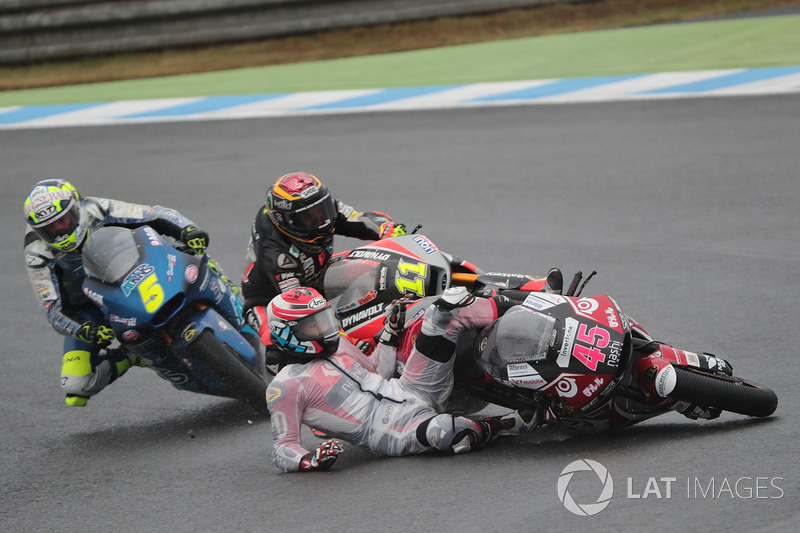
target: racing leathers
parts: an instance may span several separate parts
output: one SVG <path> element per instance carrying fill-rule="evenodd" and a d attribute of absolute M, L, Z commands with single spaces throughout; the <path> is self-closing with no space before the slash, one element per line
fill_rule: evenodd
<path fill-rule="evenodd" d="M 395 456 L 417 454 L 435 449 L 458 453 L 470 451 L 486 443 L 498 429 L 497 424 L 441 413 L 452 389 L 455 342 L 463 328 L 484 328 L 498 317 L 498 305 L 495 299 L 469 298 L 457 308 L 435 303 L 426 312 L 421 330 L 401 378 L 390 378 L 394 370 L 395 348 L 381 342 L 369 358 L 343 337 L 335 354 L 303 364 L 291 364 L 283 367 L 267 389 L 267 402 L 271 415 L 273 439 L 272 460 L 280 471 L 312 470 L 315 465 L 314 456 L 301 442 L 301 426 L 305 424 L 328 435 L 367 448 L 378 455 Z"/>
<path fill-rule="evenodd" d="M 87 342 L 85 332 L 87 323 L 103 324 L 107 321 L 99 308 L 83 290 L 83 282 L 86 276 L 80 251 L 60 252 L 49 246 L 29 228 L 25 236 L 25 265 L 33 289 L 40 305 L 46 312 L 49 323 L 59 333 L 65 336 L 61 381 L 68 405 L 84 406 L 88 399 L 123 374 L 133 365 L 144 365 L 140 361 L 121 350 L 104 350 L 98 344 Z M 89 221 L 89 229 L 86 239 L 91 239 L 91 232 L 107 224 L 132 228 L 147 224 L 160 233 L 179 240 L 183 229 L 194 226 L 191 221 L 173 209 L 157 206 L 146 206 L 98 197 L 85 197 L 84 208 Z M 242 323 L 242 317 L 231 304 L 224 311 L 235 323 Z M 125 318 L 111 316 L 109 320 L 125 320 Z M 226 299 L 221 306 L 229 304 Z"/>
<path fill-rule="evenodd" d="M 261 206 L 251 229 L 251 236 L 247 253 L 245 270 L 241 286 L 247 320 L 260 334 L 264 343 L 268 344 L 269 331 L 261 325 L 266 324 L 266 306 L 274 296 L 298 286 L 312 287 L 324 294 L 322 290 L 323 275 L 333 253 L 333 236 L 315 250 L 302 246 L 280 231 L 269 218 L 266 206 Z M 396 226 L 388 215 L 377 212 L 359 212 L 335 199 L 337 212 L 334 230 L 334 234 L 366 240 L 376 240 L 391 235 Z"/>

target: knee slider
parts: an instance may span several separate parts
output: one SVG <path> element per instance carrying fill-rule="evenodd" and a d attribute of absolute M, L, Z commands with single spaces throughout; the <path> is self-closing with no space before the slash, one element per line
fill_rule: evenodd
<path fill-rule="evenodd" d="M 443 414 L 433 417 L 418 427 L 417 439 L 422 443 L 433 447 L 441 451 L 459 453 L 471 450 L 468 445 L 465 449 L 463 442 L 471 443 L 478 438 L 479 428 L 475 422 L 463 417 L 455 417 L 449 414 Z"/>

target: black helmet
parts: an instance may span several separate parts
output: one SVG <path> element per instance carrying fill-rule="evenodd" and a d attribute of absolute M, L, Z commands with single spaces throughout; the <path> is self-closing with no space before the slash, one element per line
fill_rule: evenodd
<path fill-rule="evenodd" d="M 337 212 L 335 202 L 328 190 L 315 176 L 304 172 L 296 172 L 283 175 L 267 190 L 266 205 L 269 218 L 278 229 L 297 243 L 299 248 L 318 254 L 332 241 Z"/>

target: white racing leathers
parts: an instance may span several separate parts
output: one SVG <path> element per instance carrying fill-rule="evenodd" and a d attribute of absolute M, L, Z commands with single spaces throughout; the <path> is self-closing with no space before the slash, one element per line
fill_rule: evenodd
<path fill-rule="evenodd" d="M 303 424 L 350 443 L 367 448 L 379 455 L 395 456 L 416 454 L 433 449 L 448 450 L 453 437 L 464 429 L 471 429 L 480 435 L 482 431 L 476 422 L 465 418 L 439 414 L 452 389 L 455 340 L 464 328 L 485 327 L 498 317 L 494 300 L 476 299 L 467 306 L 445 311 L 432 305 L 426 312 L 420 336 L 429 342 L 418 342 L 409 358 L 402 377 L 387 379 L 394 368 L 395 349 L 380 343 L 370 358 L 343 338 L 335 355 L 303 364 L 288 365 L 280 371 L 267 389 L 267 401 L 271 414 L 273 438 L 272 459 L 278 469 L 284 471 L 297 471 L 303 456 L 310 452 L 301 443 L 301 428 Z M 384 369 L 385 375 L 379 374 L 376 369 Z"/>

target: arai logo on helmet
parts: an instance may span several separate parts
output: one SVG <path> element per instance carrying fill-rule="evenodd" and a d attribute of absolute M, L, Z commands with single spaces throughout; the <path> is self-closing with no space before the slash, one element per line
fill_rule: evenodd
<path fill-rule="evenodd" d="M 309 309 L 318 309 L 322 308 L 326 305 L 326 301 L 323 298 L 319 297 L 311 300 L 308 305 Z"/>

